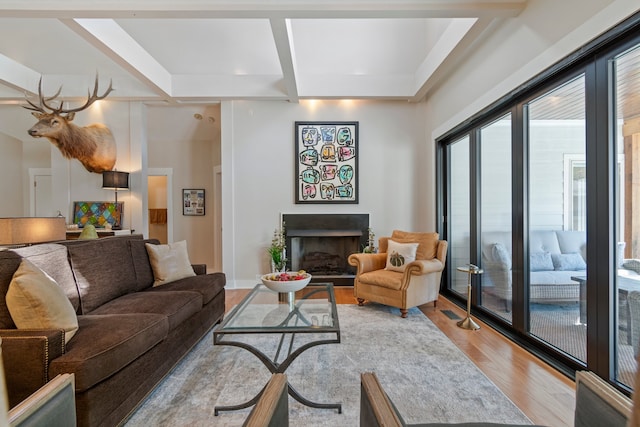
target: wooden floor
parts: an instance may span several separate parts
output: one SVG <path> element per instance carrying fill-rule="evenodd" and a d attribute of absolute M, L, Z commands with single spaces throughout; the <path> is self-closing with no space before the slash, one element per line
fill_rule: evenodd
<path fill-rule="evenodd" d="M 443 331 L 481 370 L 499 388 L 536 424 L 558 427 L 574 425 L 575 390 L 574 382 L 550 367 L 539 359 L 524 350 L 478 320 L 481 330 L 469 331 L 457 327 L 456 323 L 440 311 L 447 309 L 464 318 L 464 312 L 457 306 L 441 296 L 435 308 L 432 303 L 420 307 L 427 317 Z M 337 304 L 354 304 L 353 287 L 336 287 L 335 292 Z M 248 288 L 240 290 L 227 290 L 226 308 L 228 310 L 239 302 L 249 292 Z"/>

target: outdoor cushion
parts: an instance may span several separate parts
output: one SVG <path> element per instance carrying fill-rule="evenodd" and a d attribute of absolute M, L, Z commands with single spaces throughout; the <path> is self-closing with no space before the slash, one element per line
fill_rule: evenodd
<path fill-rule="evenodd" d="M 141 292 L 125 295 L 107 303 L 90 313 L 99 315 L 112 314 L 147 313 L 160 314 L 166 316 L 169 322 L 169 330 L 173 330 L 185 320 L 201 310 L 203 303 L 203 299 L 201 294 L 197 292 L 177 291 L 160 293 Z"/>
<path fill-rule="evenodd" d="M 220 272 L 203 275 L 199 275 L 192 277 L 178 280 L 161 286 L 148 288 L 146 292 L 188 291 L 199 292 L 202 296 L 204 306 L 212 300 L 224 289 L 226 281 L 224 273 L 218 273 Z"/>
<path fill-rule="evenodd" d="M 499 263 L 504 265 L 505 268 L 510 269 L 512 264 L 511 258 L 510 254 L 505 246 L 499 243 L 495 243 L 492 248 L 492 252 L 493 260 Z"/>
<path fill-rule="evenodd" d="M 71 372 L 75 373 L 75 381 L 76 391 L 81 392 L 86 390 L 101 381 L 111 376 L 143 354 L 165 338 L 168 332 L 168 318 L 162 315 L 141 313 L 141 314 L 95 315 L 78 316 L 79 328 L 74 339 L 68 343 L 65 354 L 51 361 L 49 372 L 49 377 L 54 377 L 59 374 Z"/>
<path fill-rule="evenodd" d="M 529 239 L 529 249 L 530 253 L 546 252 L 553 253 L 561 253 L 560 247 L 559 245 L 557 236 L 555 231 L 548 231 L 536 230 L 530 232 Z M 553 270 L 552 266 L 549 270 Z"/>
<path fill-rule="evenodd" d="M 136 291 L 136 276 L 129 250 L 129 246 L 126 239 L 106 238 L 89 241 L 85 241 L 81 244 L 67 246 L 73 272 L 76 278 L 79 291 L 82 314 L 87 314 L 104 304 L 122 295 Z"/>
<path fill-rule="evenodd" d="M 530 271 L 553 271 L 554 267 L 550 252 L 535 252 L 530 254 Z"/>
<path fill-rule="evenodd" d="M 579 253 L 568 253 L 566 254 L 553 254 L 551 255 L 554 267 L 554 269 L 559 271 L 582 270 L 586 270 L 586 264 L 582 257 Z"/>

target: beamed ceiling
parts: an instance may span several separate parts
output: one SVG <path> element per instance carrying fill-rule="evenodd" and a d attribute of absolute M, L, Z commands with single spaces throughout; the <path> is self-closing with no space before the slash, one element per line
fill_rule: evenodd
<path fill-rule="evenodd" d="M 422 100 L 473 46 L 491 30 L 493 22 L 518 15 L 526 5 L 526 0 L 473 1 L 469 0 L 366 0 L 356 1 L 328 0 L 308 1 L 228 0 L 172 1 L 146 0 L 0 1 L 0 104 L 24 104 L 24 97 L 37 95 L 38 80 L 42 77 L 45 95 L 51 95 L 62 85 L 62 98 L 82 100 L 99 72 L 101 89 L 112 79 L 114 90 L 109 100 L 135 100 L 172 105 L 212 103 L 227 99 L 282 100 L 297 102 L 301 99 L 397 99 L 415 101 Z"/>

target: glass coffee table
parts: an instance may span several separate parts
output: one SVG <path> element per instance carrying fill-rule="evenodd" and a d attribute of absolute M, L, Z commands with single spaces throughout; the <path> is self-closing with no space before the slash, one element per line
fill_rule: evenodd
<path fill-rule="evenodd" d="M 334 292 L 333 283 L 314 283 L 297 292 L 293 303 L 288 303 L 286 298 L 281 298 L 278 293 L 270 290 L 262 284 L 256 285 L 251 291 L 225 318 L 213 331 L 213 345 L 226 345 L 239 347 L 247 350 L 257 357 L 272 373 L 285 373 L 290 364 L 301 354 L 308 349 L 319 345 L 340 343 L 340 330 Z M 277 343 L 277 347 L 271 351 L 274 355 L 268 356 L 266 350 L 242 341 L 243 336 L 251 335 L 272 336 Z M 288 388 L 289 395 L 304 405 L 315 408 L 336 409 L 342 414 L 342 405 L 338 403 L 332 404 L 314 402 L 302 397 L 289 383 Z M 246 408 L 255 404 L 263 392 L 264 387 L 257 395 L 248 401 L 235 405 L 214 407 L 214 415 L 218 415 L 220 411 L 230 411 Z"/>

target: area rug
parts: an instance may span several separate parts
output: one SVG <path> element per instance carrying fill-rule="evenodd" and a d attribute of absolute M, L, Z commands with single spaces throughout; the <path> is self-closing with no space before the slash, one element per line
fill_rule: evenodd
<path fill-rule="evenodd" d="M 305 351 L 286 371 L 289 381 L 305 398 L 322 403 L 342 403 L 343 411 L 340 415 L 336 410 L 308 408 L 289 397 L 290 426 L 359 426 L 360 372 L 374 371 L 407 423 L 430 422 L 489 422 L 531 424 L 526 416 L 418 309 L 410 309 L 407 318 L 401 319 L 398 310 L 375 304 L 360 307 L 355 305 L 338 305 L 342 343 L 318 346 Z M 251 409 L 214 414 L 214 406 L 236 404 L 247 400 L 260 391 L 271 375 L 257 358 L 244 349 L 227 346 L 213 346 L 210 332 L 175 368 L 127 421 L 126 426 L 241 426 Z M 276 342 L 253 335 L 245 337 L 255 344 L 275 349 Z"/>

